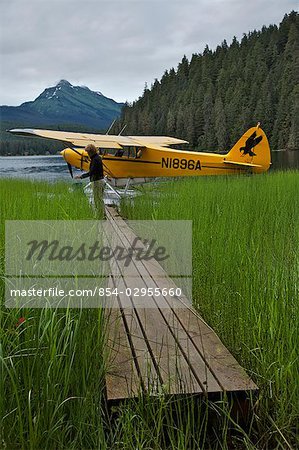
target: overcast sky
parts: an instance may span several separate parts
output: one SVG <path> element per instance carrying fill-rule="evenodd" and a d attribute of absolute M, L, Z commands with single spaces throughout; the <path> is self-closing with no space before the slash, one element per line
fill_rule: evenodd
<path fill-rule="evenodd" d="M 241 39 L 243 33 L 273 23 L 279 24 L 284 14 L 298 8 L 298 1 L 290 0 L 121 0 L 0 0 L 1 49 L 0 88 L 0 104 L 16 105 L 35 98 L 47 87 L 55 85 L 60 79 L 66 79 L 76 85 L 86 85 L 93 90 L 99 90 L 105 95 L 120 101 L 132 101 L 142 94 L 145 82 L 150 85 L 156 78 L 160 78 L 165 70 L 176 66 L 185 53 L 189 59 L 192 53 L 201 53 L 207 43 L 212 48 L 226 39 L 229 43 L 234 35 Z"/>

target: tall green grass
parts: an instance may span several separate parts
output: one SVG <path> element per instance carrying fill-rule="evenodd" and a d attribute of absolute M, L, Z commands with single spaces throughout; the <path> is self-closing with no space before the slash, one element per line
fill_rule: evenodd
<path fill-rule="evenodd" d="M 298 360 L 296 356 L 298 304 L 298 225 L 297 172 L 248 178 L 238 177 L 185 180 L 156 185 L 156 189 L 145 189 L 144 195 L 122 205 L 122 211 L 129 217 L 140 219 L 193 219 L 193 301 L 196 306 L 247 370 L 260 387 L 259 401 L 254 405 L 255 416 L 252 425 L 245 432 L 235 422 L 228 405 L 224 400 L 210 404 L 190 398 L 141 397 L 107 410 L 103 386 L 106 367 L 105 329 L 107 325 L 101 310 L 7 310 L 1 303 L 0 314 L 0 448 L 15 449 L 162 449 L 222 449 L 288 448 L 295 443 L 296 425 L 298 418 Z M 54 184 L 0 179 L 0 253 L 2 274 L 4 265 L 4 219 L 93 219 L 94 215 L 83 192 L 66 184 Z M 0 295 L 4 300 L 4 283 L 0 282 Z"/>
<path fill-rule="evenodd" d="M 249 440 L 255 442 L 258 448 L 292 448 L 298 435 L 299 411 L 298 319 L 299 315 L 298 277 L 299 249 L 299 197 L 298 193 L 299 179 L 298 172 L 292 171 L 253 177 L 236 177 L 175 180 L 146 190 L 146 194 L 136 198 L 134 202 L 126 201 L 122 202 L 122 213 L 131 219 L 193 219 L 193 304 L 213 328 L 259 386 L 260 394 L 256 405 L 254 426 L 248 436 Z"/>
<path fill-rule="evenodd" d="M 105 366 L 104 355 L 104 325 L 102 310 L 16 309 L 6 309 L 4 305 L 4 283 L 2 278 L 0 288 L 2 301 L 0 314 L 0 448 L 17 449 L 21 448 L 36 449 L 71 448 L 98 448 L 103 439 L 103 395 Z M 82 190 L 73 190 L 69 184 L 52 184 L 14 180 L 0 180 L 0 190 L 1 230 L 0 237 L 1 273 L 4 267 L 4 224 L 6 219 L 14 220 L 29 219 L 93 219 L 94 215 Z"/>

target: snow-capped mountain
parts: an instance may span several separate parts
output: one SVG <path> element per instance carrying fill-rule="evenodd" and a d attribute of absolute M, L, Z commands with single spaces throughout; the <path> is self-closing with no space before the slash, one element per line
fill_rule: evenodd
<path fill-rule="evenodd" d="M 51 126 L 55 125 L 62 127 L 69 125 L 81 125 L 102 130 L 106 129 L 115 118 L 119 117 L 123 104 L 106 97 L 100 92 L 92 91 L 86 86 L 74 86 L 66 80 L 61 80 L 57 85 L 47 88 L 33 101 L 24 103 L 17 107 L 9 106 L 0 106 L 1 121 L 12 123 L 16 126 Z"/>

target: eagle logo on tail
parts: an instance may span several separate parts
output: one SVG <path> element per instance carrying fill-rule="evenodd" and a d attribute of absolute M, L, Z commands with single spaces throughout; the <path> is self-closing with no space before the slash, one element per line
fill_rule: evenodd
<path fill-rule="evenodd" d="M 256 137 L 256 131 L 254 131 L 254 133 L 246 140 L 245 145 L 245 146 L 240 148 L 240 152 L 243 153 L 242 157 L 243 156 L 247 155 L 247 154 L 252 157 L 257 155 L 255 154 L 253 150 L 256 145 L 262 140 L 263 136 L 260 136 Z"/>

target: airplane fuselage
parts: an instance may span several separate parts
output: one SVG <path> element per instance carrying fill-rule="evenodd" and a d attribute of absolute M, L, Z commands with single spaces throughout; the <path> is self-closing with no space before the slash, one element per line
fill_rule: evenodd
<path fill-rule="evenodd" d="M 156 148 L 141 149 L 141 157 L 116 156 L 108 153 L 103 156 L 104 173 L 111 178 L 173 177 L 190 176 L 215 175 L 220 175 L 251 172 L 256 173 L 260 173 L 264 171 L 262 168 L 242 167 L 231 164 L 226 160 L 226 154 L 219 154 L 177 150 L 169 148 L 158 149 Z M 70 164 L 84 171 L 88 171 L 89 165 L 89 160 L 85 151 L 80 149 L 73 150 L 69 148 L 62 152 L 64 159 Z M 247 155 L 242 158 L 244 163 L 251 163 L 253 158 Z"/>

